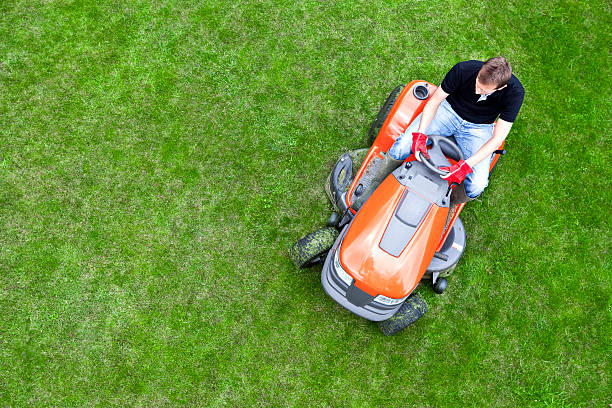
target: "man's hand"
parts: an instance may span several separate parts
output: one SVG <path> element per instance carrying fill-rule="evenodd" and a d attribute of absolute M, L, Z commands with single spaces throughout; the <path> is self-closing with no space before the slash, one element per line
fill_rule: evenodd
<path fill-rule="evenodd" d="M 450 172 L 446 175 L 441 177 L 449 182 L 449 184 L 455 183 L 459 184 L 465 179 L 466 175 L 473 172 L 472 168 L 462 159 L 455 164 L 450 167 L 443 166 L 438 169 Z"/>
<path fill-rule="evenodd" d="M 431 158 L 427 152 L 426 144 L 428 139 L 424 133 L 414 132 L 412 135 L 412 151 L 420 162 L 419 157 L 420 156 L 416 155 L 417 151 L 421 153 L 421 156 L 427 159 Z"/>

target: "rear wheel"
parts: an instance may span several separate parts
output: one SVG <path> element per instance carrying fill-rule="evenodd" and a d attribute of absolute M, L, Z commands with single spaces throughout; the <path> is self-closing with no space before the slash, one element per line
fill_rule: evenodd
<path fill-rule="evenodd" d="M 289 251 L 289 255 L 294 264 L 299 268 L 305 268 L 316 264 L 323 261 L 329 250 L 333 245 L 339 234 L 335 227 L 326 227 L 328 228 L 321 229 L 309 234 L 294 244 Z"/>
<path fill-rule="evenodd" d="M 394 335 L 412 324 L 422 317 L 427 312 L 428 307 L 424 298 L 419 293 L 415 293 L 408 298 L 402 305 L 396 313 L 396 314 L 389 319 L 379 322 L 378 325 L 381 331 L 387 336 Z"/>
<path fill-rule="evenodd" d="M 400 85 L 395 88 L 390 94 L 380 110 L 376 118 L 371 125 L 368 134 L 368 140 L 370 145 L 373 144 L 388 115 L 398 96 L 404 87 L 404 85 Z"/>

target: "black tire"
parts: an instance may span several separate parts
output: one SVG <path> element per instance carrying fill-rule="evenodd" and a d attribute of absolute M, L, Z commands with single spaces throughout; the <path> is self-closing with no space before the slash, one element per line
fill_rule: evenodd
<path fill-rule="evenodd" d="M 378 114 L 376 118 L 372 123 L 369 130 L 368 135 L 368 141 L 371 146 L 373 144 L 388 115 L 398 96 L 404 87 L 406 85 L 399 85 L 392 91 L 383 105 Z"/>
<path fill-rule="evenodd" d="M 316 264 L 323 261 L 327 253 L 334 243 L 339 234 L 339 233 L 334 227 L 328 227 L 309 234 L 294 244 L 289 251 L 289 255 L 294 264 L 299 268 L 305 268 Z"/>
<path fill-rule="evenodd" d="M 387 336 L 394 335 L 412 324 L 422 317 L 427 312 L 428 307 L 424 298 L 419 293 L 415 293 L 408 298 L 402 305 L 396 313 L 396 314 L 389 319 L 379 322 L 378 325 L 381 331 Z"/>
<path fill-rule="evenodd" d="M 433 289 L 436 294 L 441 294 L 446 290 L 448 282 L 446 278 L 442 277 L 438 277 L 438 278 L 433 286 Z"/>

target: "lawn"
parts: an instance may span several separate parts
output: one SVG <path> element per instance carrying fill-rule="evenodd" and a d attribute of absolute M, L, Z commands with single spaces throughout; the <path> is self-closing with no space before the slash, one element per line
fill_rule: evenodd
<path fill-rule="evenodd" d="M 611 88 L 610 55 L 612 12 L 609 1 L 440 1 L 231 1 L 5 0 L 0 3 L 0 406 L 65 407 L 104 406 L 301 407 L 603 407 L 612 404 L 610 218 Z M 375 325 L 346 311 L 327 296 L 320 285 L 320 266 L 298 271 L 287 258 L 287 248 L 305 234 L 323 225 L 331 210 L 322 186 L 333 163 L 342 152 L 367 146 L 367 129 L 393 87 L 417 78 L 439 83 L 452 64 L 465 59 L 482 59 L 505 54 L 526 89 L 526 100 L 506 144 L 508 150 L 481 201 L 471 202 L 461 215 L 467 231 L 467 248 L 443 295 L 435 295 L 427 285 L 420 290 L 429 303 L 429 314 L 396 337 L 384 337 Z"/>

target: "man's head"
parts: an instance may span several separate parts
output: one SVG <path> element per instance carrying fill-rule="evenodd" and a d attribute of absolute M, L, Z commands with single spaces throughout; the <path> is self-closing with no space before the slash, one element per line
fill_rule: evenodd
<path fill-rule="evenodd" d="M 482 95 L 487 95 L 492 93 L 497 90 L 502 89 L 507 86 L 512 74 L 512 71 L 509 62 L 504 57 L 500 56 L 498 57 L 491 58 L 484 63 L 477 75 L 475 93 Z"/>

